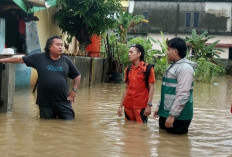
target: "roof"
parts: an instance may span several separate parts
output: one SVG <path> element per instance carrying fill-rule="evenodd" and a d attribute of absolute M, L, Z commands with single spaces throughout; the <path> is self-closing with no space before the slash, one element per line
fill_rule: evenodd
<path fill-rule="evenodd" d="M 25 13 L 29 14 L 34 12 L 49 8 L 50 7 L 52 7 L 56 5 L 56 0 L 0 0 L 0 4 L 1 8 L 0 9 L 2 10 L 6 10 L 7 8 L 13 9 L 11 8 L 17 9 L 15 8 L 19 9 L 22 9 Z"/>

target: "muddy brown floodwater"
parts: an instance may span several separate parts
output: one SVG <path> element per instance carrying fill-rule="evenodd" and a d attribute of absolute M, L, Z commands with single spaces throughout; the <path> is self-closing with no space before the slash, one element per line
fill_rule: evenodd
<path fill-rule="evenodd" d="M 210 157 L 225 157 L 232 156 L 232 115 L 230 112 L 230 106 L 232 99 L 232 76 L 222 77 L 217 83 L 208 84 L 204 83 L 196 83 L 194 89 L 194 117 L 190 126 L 188 135 L 170 135 L 158 128 L 158 120 L 150 117 L 147 125 L 143 124 L 137 124 L 133 122 L 125 122 L 124 117 L 117 117 L 116 113 L 119 105 L 124 88 L 124 84 L 114 84 L 104 83 L 90 88 L 80 89 L 78 92 L 75 103 L 73 105 L 76 115 L 76 119 L 72 121 L 52 120 L 41 120 L 38 115 L 38 109 L 35 103 L 35 98 L 30 89 L 17 88 L 14 97 L 14 111 L 3 114 L 0 114 L 0 157 L 75 157 L 79 156 L 88 157 L 167 157 Z M 153 104 L 157 103 L 159 99 L 161 82 L 156 80 L 155 87 L 155 92 L 153 100 Z"/>

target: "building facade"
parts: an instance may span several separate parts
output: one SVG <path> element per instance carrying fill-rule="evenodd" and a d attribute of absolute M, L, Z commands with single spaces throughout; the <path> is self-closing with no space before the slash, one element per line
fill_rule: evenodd
<path fill-rule="evenodd" d="M 209 1 L 197 0 L 199 1 L 193 0 L 164 0 L 160 1 L 156 0 L 148 0 L 144 1 L 140 0 L 129 1 L 129 11 L 136 15 L 140 14 L 145 16 L 145 18 L 149 20 L 149 24 L 144 24 L 139 26 L 138 32 L 143 33 L 154 33 L 162 31 L 164 32 L 177 34 L 182 33 L 191 33 L 192 29 L 196 29 L 198 33 L 199 32 L 207 31 L 211 34 L 224 35 L 231 35 L 232 25 L 232 0 L 218 1 L 213 0 Z"/>
<path fill-rule="evenodd" d="M 219 40 L 217 47 L 222 48 L 225 52 L 220 54 L 221 59 L 228 59 L 232 60 L 232 0 L 206 0 L 208 1 L 200 0 L 130 0 L 129 3 L 128 11 L 134 15 L 143 15 L 150 22 L 147 24 L 140 24 L 136 29 L 136 34 L 133 32 L 131 32 L 133 35 L 143 35 L 162 40 L 162 36 L 160 36 L 160 31 L 164 32 L 166 38 L 172 38 L 178 36 L 184 38 L 191 35 L 192 29 L 196 30 L 198 34 L 202 33 L 207 31 L 209 35 L 213 35 L 216 37 L 209 40 L 208 43 L 211 43 L 217 40 Z M 152 48 L 159 49 L 159 45 L 154 44 Z"/>

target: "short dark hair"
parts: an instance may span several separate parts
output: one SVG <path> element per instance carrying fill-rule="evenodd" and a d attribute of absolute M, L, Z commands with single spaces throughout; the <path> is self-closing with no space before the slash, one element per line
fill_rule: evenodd
<path fill-rule="evenodd" d="M 167 42 L 168 47 L 177 49 L 178 53 L 178 55 L 182 58 L 184 58 L 186 55 L 187 48 L 186 43 L 184 40 L 184 39 L 177 37 L 175 38 L 174 38 L 168 41 Z"/>
<path fill-rule="evenodd" d="M 47 54 L 49 54 L 49 50 L 50 52 L 49 48 L 53 43 L 54 39 L 61 39 L 61 37 L 57 36 L 51 36 L 53 37 L 49 37 L 47 40 L 46 45 L 44 49 Z"/>
<path fill-rule="evenodd" d="M 140 61 L 144 61 L 144 57 L 145 53 L 143 46 L 139 44 L 134 44 L 129 47 L 135 47 L 139 53 L 140 52 L 141 52 Z"/>

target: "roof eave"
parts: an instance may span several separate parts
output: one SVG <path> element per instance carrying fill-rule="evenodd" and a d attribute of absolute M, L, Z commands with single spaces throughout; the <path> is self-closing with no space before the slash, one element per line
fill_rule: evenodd
<path fill-rule="evenodd" d="M 41 0 L 13 0 L 19 7 L 27 13 L 29 13 L 27 14 L 31 13 L 45 9 L 47 9 L 48 8 L 56 5 L 56 0 L 45 0 L 47 1 Z"/>

